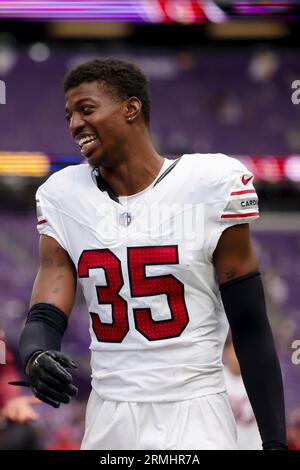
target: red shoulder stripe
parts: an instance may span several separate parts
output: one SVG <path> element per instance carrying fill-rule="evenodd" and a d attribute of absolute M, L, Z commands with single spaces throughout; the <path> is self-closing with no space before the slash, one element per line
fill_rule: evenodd
<path fill-rule="evenodd" d="M 259 212 L 250 212 L 252 213 L 236 214 L 224 214 L 220 217 L 223 218 L 243 218 L 257 216 L 259 215 Z"/>

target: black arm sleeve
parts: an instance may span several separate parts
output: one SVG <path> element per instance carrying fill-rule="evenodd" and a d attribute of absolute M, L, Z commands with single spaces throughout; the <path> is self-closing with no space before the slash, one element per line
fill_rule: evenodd
<path fill-rule="evenodd" d="M 264 449 L 275 448 L 286 448 L 286 431 L 283 386 L 280 367 L 274 344 L 271 328 L 267 317 L 263 286 L 259 273 L 253 273 L 220 285 L 220 291 L 225 311 L 231 328 L 233 344 L 240 366 L 243 381 L 256 418 L 261 436 Z"/>
<path fill-rule="evenodd" d="M 28 314 L 25 326 L 22 332 L 19 343 L 19 348 L 21 359 L 25 369 L 29 359 L 34 353 L 38 351 L 55 350 L 60 351 L 61 345 L 61 340 L 68 323 L 68 319 L 64 312 L 58 308 L 50 304 L 44 303 L 39 303 L 32 306 Z"/>

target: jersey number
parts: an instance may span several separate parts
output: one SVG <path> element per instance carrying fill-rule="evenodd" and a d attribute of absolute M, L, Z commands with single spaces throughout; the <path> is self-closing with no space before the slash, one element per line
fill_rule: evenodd
<path fill-rule="evenodd" d="M 174 275 L 146 276 L 146 265 L 178 264 L 178 246 L 161 246 L 159 247 L 131 247 L 127 249 L 128 268 L 131 297 L 145 297 L 166 294 L 171 314 L 171 319 L 155 321 L 152 317 L 150 308 L 134 308 L 133 311 L 136 329 L 150 341 L 159 340 L 180 336 L 188 323 L 189 319 L 184 297 L 184 286 Z M 124 284 L 120 261 L 110 249 L 97 249 L 95 250 L 85 250 L 81 255 L 78 266 L 78 274 L 80 278 L 89 278 L 89 269 L 103 268 L 106 279 L 106 286 L 96 286 L 96 290 L 99 304 L 110 304 L 112 308 L 112 323 L 103 323 L 97 313 L 90 312 L 93 329 L 98 341 L 105 342 L 121 342 L 129 331 L 128 312 L 127 303 L 119 293 Z"/>

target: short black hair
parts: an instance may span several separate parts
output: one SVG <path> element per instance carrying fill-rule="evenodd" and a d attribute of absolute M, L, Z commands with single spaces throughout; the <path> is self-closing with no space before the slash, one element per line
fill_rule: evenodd
<path fill-rule="evenodd" d="M 135 95 L 142 103 L 142 111 L 146 125 L 148 126 L 150 121 L 151 100 L 150 97 L 149 84 L 148 80 L 139 67 L 132 63 L 123 60 L 111 59 L 96 59 L 82 64 L 68 72 L 64 78 L 64 90 L 65 94 L 69 90 L 85 82 L 98 81 L 103 84 L 120 99 L 125 100 Z"/>

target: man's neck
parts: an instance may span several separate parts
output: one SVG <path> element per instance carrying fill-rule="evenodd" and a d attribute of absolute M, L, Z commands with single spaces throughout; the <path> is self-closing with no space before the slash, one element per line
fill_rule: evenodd
<path fill-rule="evenodd" d="M 155 179 L 159 173 L 165 159 L 157 153 L 151 144 L 142 146 L 134 145 L 127 154 L 125 154 L 119 162 L 112 167 L 100 167 L 99 169 L 102 176 L 113 190 L 118 196 L 126 196 L 136 194 L 149 186 Z"/>

